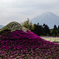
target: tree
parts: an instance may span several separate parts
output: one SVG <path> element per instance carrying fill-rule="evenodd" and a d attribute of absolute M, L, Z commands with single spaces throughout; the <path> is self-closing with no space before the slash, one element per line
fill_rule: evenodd
<path fill-rule="evenodd" d="M 43 24 L 44 34 L 45 35 L 49 34 L 50 36 L 50 30 L 48 26 L 49 25 Z"/>
<path fill-rule="evenodd" d="M 27 28 L 29 28 L 29 19 L 28 19 L 22 23 L 22 27 L 23 26 Z"/>
<path fill-rule="evenodd" d="M 53 29 L 56 30 L 57 30 L 57 26 L 55 24 Z"/>
<path fill-rule="evenodd" d="M 29 30 L 34 30 L 34 24 L 33 26 L 31 21 L 29 24 Z"/>
<path fill-rule="evenodd" d="M 22 23 L 22 27 L 23 26 L 30 30 L 34 30 L 34 25 L 32 25 L 32 22 L 29 22 L 29 18 L 28 17 L 26 21 Z"/>
<path fill-rule="evenodd" d="M 39 23 L 35 24 L 34 25 L 34 31 L 33 32 L 38 35 L 38 36 L 43 35 L 43 28 L 40 24 L 39 26 Z"/>
<path fill-rule="evenodd" d="M 53 36 L 57 36 L 57 26 L 55 24 L 52 32 Z"/>
<path fill-rule="evenodd" d="M 58 28 L 59 30 L 59 26 L 58 24 Z"/>
<path fill-rule="evenodd" d="M 59 36 L 59 29 L 57 29 L 57 36 Z"/>

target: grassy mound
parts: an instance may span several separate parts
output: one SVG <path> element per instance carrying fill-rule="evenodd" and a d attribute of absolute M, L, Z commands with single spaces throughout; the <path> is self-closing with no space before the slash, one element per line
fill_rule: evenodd
<path fill-rule="evenodd" d="M 28 29 L 22 26 L 21 25 L 20 23 L 14 21 L 7 24 L 7 25 L 0 29 L 0 32 L 4 30 L 10 30 L 12 32 L 16 30 L 21 30 L 25 32 L 27 32 L 26 29 Z"/>

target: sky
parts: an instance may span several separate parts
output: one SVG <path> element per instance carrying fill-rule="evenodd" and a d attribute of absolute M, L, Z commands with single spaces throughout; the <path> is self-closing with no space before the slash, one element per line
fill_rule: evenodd
<path fill-rule="evenodd" d="M 9 22 L 16 21 L 20 23 L 21 22 L 25 22 L 23 21 L 27 20 L 28 17 L 29 19 L 30 20 L 39 15 L 46 12 L 51 12 L 59 16 L 59 0 L 0 0 L 0 25 L 5 25 L 9 23 Z"/>

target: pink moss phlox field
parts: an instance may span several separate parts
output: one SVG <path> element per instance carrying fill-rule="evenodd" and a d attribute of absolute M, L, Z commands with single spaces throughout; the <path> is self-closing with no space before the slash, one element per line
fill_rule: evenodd
<path fill-rule="evenodd" d="M 29 47 L 33 48 L 33 49 L 35 48 L 38 47 L 38 48 L 52 48 L 52 44 L 53 46 L 58 46 L 55 44 L 53 43 L 48 41 L 46 41 L 40 38 L 40 37 L 33 33 L 33 32 L 27 30 L 27 33 L 24 32 L 22 30 L 17 30 L 13 32 L 8 31 L 8 32 L 4 35 L 4 37 L 2 37 L 2 40 L 5 40 L 1 42 L 2 43 L 1 46 L 3 48 L 3 46 L 4 46 L 4 48 L 8 48 L 8 49 L 11 48 L 13 46 L 14 47 L 17 48 L 17 47 L 15 47 L 15 44 L 16 46 L 19 46 L 18 49 L 22 49 L 24 47 L 24 48 L 26 47 L 30 49 Z M 9 46 L 9 47 L 6 47 L 6 46 Z M 13 43 L 10 42 L 12 41 Z M 17 44 L 17 43 L 19 43 Z M 18 45 L 18 44 L 20 44 Z M 4 34 L 4 33 L 3 33 Z M 13 44 L 13 45 L 12 44 Z M 17 44 L 17 45 L 16 45 Z M 4 46 L 5 45 L 5 46 Z M 11 46 L 11 47 L 10 47 Z"/>
<path fill-rule="evenodd" d="M 1 48 L 0 49 L 8 49 L 6 50 L 11 49 L 15 50 L 14 49 L 22 50 L 25 49 L 23 50 L 30 49 L 28 50 L 32 49 L 35 50 L 37 48 L 41 49 L 43 51 L 39 51 L 39 53 L 43 53 L 43 56 L 47 55 L 51 55 L 52 54 L 57 53 L 58 55 L 56 56 L 53 55 L 55 59 L 56 57 L 58 59 L 58 58 L 59 54 L 59 49 L 58 51 L 59 47 L 58 49 L 59 45 L 57 44 L 55 44 L 52 42 L 47 41 L 41 38 L 32 32 L 28 30 L 27 29 L 27 33 L 22 31 L 23 30 L 17 30 L 13 32 L 9 31 L 6 33 L 2 33 L 2 36 L 0 37 L 2 37 L 0 41 L 2 43 L 0 44 Z M 49 49 L 49 51 L 46 50 Z M 53 58 L 53 57 L 52 56 L 52 58 Z"/>

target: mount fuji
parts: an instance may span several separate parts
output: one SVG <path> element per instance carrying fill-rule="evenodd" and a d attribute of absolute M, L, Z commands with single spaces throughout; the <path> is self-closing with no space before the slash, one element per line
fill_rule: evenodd
<path fill-rule="evenodd" d="M 30 22 L 31 20 L 33 24 L 35 24 L 39 23 L 39 25 L 43 25 L 45 22 L 46 26 L 47 24 L 50 29 L 51 29 L 55 26 L 54 25 L 58 26 L 59 24 L 59 16 L 58 16 L 51 12 L 46 12 L 42 14 L 30 20 Z"/>

